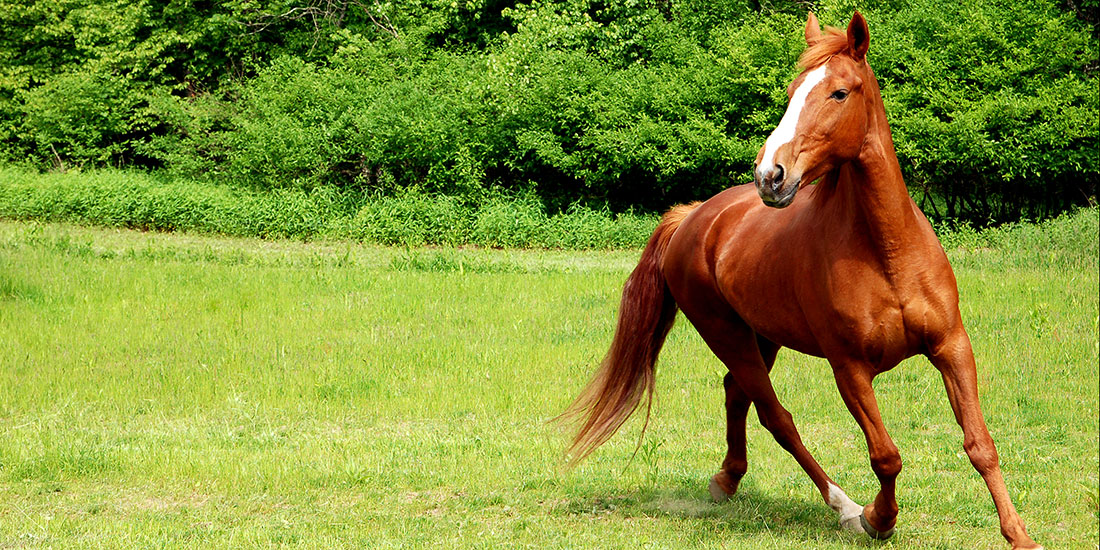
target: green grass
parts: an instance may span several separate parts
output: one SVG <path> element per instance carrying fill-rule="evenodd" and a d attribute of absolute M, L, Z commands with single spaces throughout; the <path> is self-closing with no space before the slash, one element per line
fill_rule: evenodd
<path fill-rule="evenodd" d="M 882 410 L 906 465 L 899 480 L 900 519 L 897 536 L 885 544 L 841 532 L 805 474 L 759 425 L 749 423 L 749 473 L 732 503 L 711 505 L 705 486 L 723 456 L 722 367 L 682 318 L 670 336 L 659 367 L 657 406 L 641 450 L 632 462 L 638 419 L 574 472 L 561 469 L 564 436 L 548 423 L 583 385 L 611 338 L 621 284 L 637 259 L 638 251 L 585 252 L 376 247 L 340 242 L 296 243 L 0 221 L 0 548 L 898 548 L 1005 548 L 988 493 L 966 458 L 939 377 L 924 359 L 909 361 L 876 380 Z M 1050 548 L 1095 548 L 1098 542 L 1098 329 L 1097 210 L 1091 209 L 1037 227 L 1023 226 L 948 247 L 961 287 L 963 312 L 977 352 L 983 406 L 1013 497 L 1035 539 Z M 877 491 L 862 436 L 840 401 L 826 363 L 784 350 L 773 375 L 778 394 L 794 416 L 809 449 L 854 499 L 865 503 Z"/>

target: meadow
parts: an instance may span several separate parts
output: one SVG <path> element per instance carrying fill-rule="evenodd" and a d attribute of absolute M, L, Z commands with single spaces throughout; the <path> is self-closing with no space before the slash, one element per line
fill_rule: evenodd
<path fill-rule="evenodd" d="M 671 333 L 658 367 L 657 404 L 638 453 L 639 417 L 574 471 L 562 467 L 566 435 L 551 422 L 583 385 L 610 343 L 622 283 L 640 251 L 503 250 L 467 247 L 381 247 L 345 241 L 300 242 L 94 228 L 57 223 L 0 221 L 0 548 L 1005 548 L 988 493 L 968 461 L 939 377 L 924 358 L 911 359 L 875 381 L 883 414 L 903 457 L 898 533 L 885 544 L 843 532 L 805 474 L 750 414 L 749 471 L 736 498 L 713 505 L 705 488 L 724 454 L 723 368 L 682 317 Z M 977 353 L 982 404 L 1014 500 L 1035 539 L 1048 548 L 1096 548 L 1099 539 L 1098 212 L 1092 207 L 1042 224 L 943 235 L 959 281 L 963 313 Z M 773 380 L 810 450 L 856 502 L 865 503 L 877 490 L 862 435 L 839 399 L 826 362 L 786 350 L 780 353 Z"/>

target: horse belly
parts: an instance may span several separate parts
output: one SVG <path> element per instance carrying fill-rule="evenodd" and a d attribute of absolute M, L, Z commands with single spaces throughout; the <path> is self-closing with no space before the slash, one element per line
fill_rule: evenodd
<path fill-rule="evenodd" d="M 728 258 L 719 263 L 716 275 L 722 296 L 731 307 L 755 332 L 775 343 L 813 356 L 823 356 L 823 351 L 812 324 L 798 298 L 797 286 L 792 278 L 794 268 L 784 268 L 785 262 L 776 261 L 777 255 L 767 250 L 745 247 L 740 250 L 737 259 Z"/>
<path fill-rule="evenodd" d="M 791 306 L 795 304 L 770 297 L 765 293 L 754 295 L 727 296 L 727 300 L 742 319 L 759 335 L 779 345 L 813 356 L 824 357 L 824 351 L 815 335 L 811 325 L 800 310 Z"/>
<path fill-rule="evenodd" d="M 782 346 L 837 362 L 855 360 L 876 365 L 884 371 L 912 354 L 914 346 L 904 320 L 902 299 L 872 259 L 829 259 L 827 255 L 798 254 L 798 246 L 775 249 L 742 246 L 735 255 L 718 262 L 716 272 L 723 298 L 760 335 Z"/>

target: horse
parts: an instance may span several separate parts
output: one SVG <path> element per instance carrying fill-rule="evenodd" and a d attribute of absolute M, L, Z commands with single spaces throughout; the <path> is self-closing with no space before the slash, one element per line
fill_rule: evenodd
<path fill-rule="evenodd" d="M 845 32 L 829 26 L 823 31 L 811 12 L 805 27 L 806 48 L 798 62 L 803 72 L 788 87 L 789 107 L 755 158 L 753 185 L 732 186 L 705 202 L 675 207 L 663 216 L 624 286 L 614 339 L 596 374 L 562 416 L 580 425 L 567 453 L 574 465 L 607 440 L 645 400 L 648 424 L 657 357 L 679 309 L 729 371 L 724 376 L 728 452 L 708 487 L 716 502 L 732 497 L 746 471 L 746 416 L 752 403 L 762 424 L 807 473 L 843 528 L 883 540 L 893 535 L 898 513 L 894 488 L 903 463 L 881 417 L 871 380 L 913 355 L 925 355 L 941 375 L 951 407 L 964 436 L 963 449 L 989 489 L 999 517 L 1001 533 L 1014 549 L 1042 548 L 1031 539 L 1008 494 L 995 446 L 980 411 L 973 351 L 960 314 L 956 279 L 940 242 L 905 187 L 877 81 L 866 60 L 870 34 L 865 18 L 856 10 Z M 881 486 L 873 501 L 861 508 L 833 481 L 805 448 L 789 412 L 780 403 L 768 377 L 781 347 L 827 359 L 843 401 L 865 435 L 871 467 Z"/>

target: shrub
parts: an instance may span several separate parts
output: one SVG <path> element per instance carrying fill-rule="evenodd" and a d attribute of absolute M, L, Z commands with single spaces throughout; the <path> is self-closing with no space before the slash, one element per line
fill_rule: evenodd
<path fill-rule="evenodd" d="M 22 94 L 22 107 L 24 119 L 21 131 L 32 145 L 36 158 L 45 160 L 56 168 L 126 164 L 134 161 L 134 141 L 148 131 L 150 122 L 141 111 L 145 101 L 143 95 L 132 88 L 127 81 L 103 75 L 79 72 L 54 76 L 43 85 Z"/>

